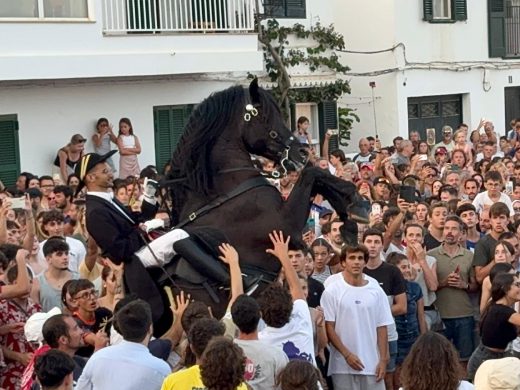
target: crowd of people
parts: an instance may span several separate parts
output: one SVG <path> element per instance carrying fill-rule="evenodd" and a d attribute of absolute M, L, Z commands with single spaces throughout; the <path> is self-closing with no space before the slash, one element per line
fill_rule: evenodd
<path fill-rule="evenodd" d="M 220 245 L 220 260 L 229 272 L 230 297 L 225 317 L 216 320 L 207 306 L 183 293 L 169 299 L 174 320 L 162 336 L 154 332 L 153 305 L 129 291 L 126 277 L 128 263 L 115 261 L 95 242 L 92 222 L 88 230 L 85 192 L 101 197 L 97 188 L 110 185 L 110 199 L 123 216 L 153 212 L 152 218 L 168 220 L 168 213 L 159 207 L 150 210 L 156 194 L 147 190 L 147 181 L 161 177 L 155 166 L 139 167 L 140 144 L 127 117 L 120 120 L 118 137 L 107 120 L 101 117 L 92 136 L 96 154 L 84 155 L 85 138 L 75 134 L 68 145 L 58 151 L 55 163 L 57 171 L 40 177 L 27 172 L 21 173 L 15 185 L 0 188 L 0 389 L 201 389 L 216 390 L 255 389 L 417 390 L 520 389 L 520 341 L 518 337 L 520 282 L 520 120 L 511 122 L 512 129 L 500 137 L 491 122 L 482 120 L 474 131 L 462 123 L 456 131 L 444 125 L 440 143 L 420 139 L 419 132 L 411 131 L 409 141 L 396 136 L 391 146 L 383 147 L 377 137 L 361 138 L 358 153 L 349 160 L 341 150 L 328 150 L 332 132 L 327 132 L 319 158 L 308 134 L 309 120 L 301 117 L 295 135 L 311 150 L 309 162 L 344 180 L 352 181 L 370 208 L 368 224 L 358 224 L 358 244 L 344 242 L 341 219 L 320 193 L 313 198 L 308 221 L 302 235 L 307 247 L 295 247 L 283 232 L 275 230 L 268 235 L 272 245 L 265 250 L 280 262 L 280 276 L 254 297 L 245 293 L 238 252 L 228 242 Z M 301 173 L 291 170 L 284 176 L 271 182 L 287 200 Z M 120 149 L 119 178 L 112 181 L 116 169 L 109 155 L 112 142 Z M 271 161 L 254 156 L 266 174 L 279 168 Z"/>

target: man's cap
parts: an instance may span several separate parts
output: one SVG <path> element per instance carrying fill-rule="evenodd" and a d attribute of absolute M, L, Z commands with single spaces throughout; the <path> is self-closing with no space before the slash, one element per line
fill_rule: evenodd
<path fill-rule="evenodd" d="M 368 162 L 363 162 L 365 163 L 361 163 L 359 169 L 361 170 L 367 168 L 365 169 L 373 170 L 374 168 L 372 163 Z"/>
<path fill-rule="evenodd" d="M 29 196 L 30 199 L 38 198 L 42 198 L 43 195 L 39 188 L 30 188 L 26 190 L 26 192 Z"/>
<path fill-rule="evenodd" d="M 374 185 L 374 186 L 378 184 L 385 184 L 389 187 L 391 187 L 391 183 L 390 182 L 387 178 L 383 176 L 380 176 L 375 178 L 373 183 Z"/>
<path fill-rule="evenodd" d="M 483 362 L 478 369 L 476 373 L 474 382 L 475 390 L 520 390 L 520 359 L 513 357 L 508 357 L 500 359 L 493 359 Z"/>
<path fill-rule="evenodd" d="M 117 150 L 113 150 L 103 155 L 101 155 L 94 153 L 89 153 L 82 156 L 80 160 L 76 165 L 75 169 L 75 173 L 78 177 L 80 181 L 75 194 L 79 193 L 85 184 L 84 180 L 87 174 L 97 165 L 104 162 L 117 152 Z"/>
<path fill-rule="evenodd" d="M 447 149 L 445 147 L 441 146 L 437 148 L 435 152 L 435 155 L 440 154 L 442 154 L 447 155 L 448 153 Z"/>
<path fill-rule="evenodd" d="M 319 218 L 323 218 L 329 215 L 332 215 L 333 213 L 333 211 L 327 208 L 326 208 L 322 210 L 321 210 L 319 214 Z"/>
<path fill-rule="evenodd" d="M 70 141 L 71 144 L 75 145 L 81 143 L 83 143 L 87 141 L 81 134 L 76 134 L 74 135 L 73 135 Z"/>

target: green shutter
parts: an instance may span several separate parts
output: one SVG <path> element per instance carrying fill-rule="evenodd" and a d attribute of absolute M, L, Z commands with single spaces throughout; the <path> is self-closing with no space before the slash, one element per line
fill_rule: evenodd
<path fill-rule="evenodd" d="M 320 140 L 323 141 L 325 137 L 325 134 L 328 129 L 338 129 L 338 122 L 337 101 L 324 101 L 318 105 L 319 117 L 319 124 Z M 329 151 L 331 151 L 339 148 L 338 137 L 333 136 L 330 140 L 329 147 Z"/>
<path fill-rule="evenodd" d="M 263 3 L 264 10 L 264 14 L 268 17 L 274 17 L 272 18 L 281 17 L 285 17 L 285 0 L 265 0 Z"/>
<path fill-rule="evenodd" d="M 488 15 L 489 19 L 488 24 L 489 53 L 489 57 L 504 57 L 506 54 L 506 41 L 505 18 L 506 9 L 504 0 L 488 0 Z"/>
<path fill-rule="evenodd" d="M 17 118 L 13 115 L 7 116 L 0 116 L 0 179 L 5 186 L 9 186 L 14 185 L 20 172 L 20 161 Z"/>
<path fill-rule="evenodd" d="M 452 11 L 453 19 L 457 21 L 463 21 L 467 20 L 467 1 L 465 0 L 452 0 Z"/>
<path fill-rule="evenodd" d="M 174 106 L 154 107 L 154 114 L 155 143 L 156 165 L 160 172 L 171 158 L 179 140 L 183 133 L 189 117 L 193 108 L 192 104 L 184 106 Z"/>
<path fill-rule="evenodd" d="M 286 2 L 286 17 L 291 18 L 306 18 L 306 0 L 285 0 Z"/>
<path fill-rule="evenodd" d="M 433 20 L 433 0 L 423 0 L 423 20 L 428 21 L 429 21 Z"/>

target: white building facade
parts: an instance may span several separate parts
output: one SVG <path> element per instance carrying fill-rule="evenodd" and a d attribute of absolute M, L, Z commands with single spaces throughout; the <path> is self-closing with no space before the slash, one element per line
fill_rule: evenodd
<path fill-rule="evenodd" d="M 505 136 L 511 119 L 520 117 L 520 0 L 410 0 L 368 1 L 358 0 L 333 0 L 336 9 L 335 26 L 345 37 L 348 51 L 360 53 L 345 53 L 342 58 L 351 69 L 350 81 L 353 93 L 342 98 L 340 103 L 356 109 L 362 121 L 354 127 L 349 151 L 356 151 L 359 138 L 375 134 L 374 105 L 379 136 L 383 144 L 390 145 L 393 138 L 399 135 L 407 139 L 411 130 L 418 130 L 425 140 L 425 128 L 436 128 L 438 138 L 442 126 L 447 123 L 455 129 L 460 122 L 467 123 L 471 129 L 476 128 L 481 118 L 492 120 L 498 133 Z M 376 82 L 373 100 L 370 82 Z"/>
<path fill-rule="evenodd" d="M 162 165 L 167 161 L 193 106 L 215 91 L 225 89 L 236 82 L 227 73 L 260 72 L 264 66 L 254 27 L 254 0 L 25 0 L 0 3 L 0 148 L 0 178 L 7 184 L 13 184 L 20 169 L 41 175 L 50 173 L 58 149 L 67 144 L 73 134 L 80 133 L 90 141 L 98 118 L 107 116 L 117 133 L 119 118 L 129 117 L 142 145 L 142 152 L 139 158 L 142 167 L 151 164 Z M 87 142 L 86 150 L 92 150 L 91 142 Z"/>

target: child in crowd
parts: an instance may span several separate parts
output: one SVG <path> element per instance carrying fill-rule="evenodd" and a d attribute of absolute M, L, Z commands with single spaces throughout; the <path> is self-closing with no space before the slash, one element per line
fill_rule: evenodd
<path fill-rule="evenodd" d="M 137 157 L 141 152 L 141 146 L 138 137 L 134 135 L 133 128 L 130 119 L 126 118 L 121 118 L 119 122 L 119 134 L 117 140 L 117 145 L 120 153 L 119 176 L 120 178 L 125 179 L 130 176 L 139 176 L 140 172 L 139 162 Z"/>
<path fill-rule="evenodd" d="M 396 360 L 397 368 L 394 380 L 399 381 L 399 369 L 409 352 L 412 346 L 419 336 L 427 331 L 427 328 L 424 313 L 424 303 L 422 291 L 418 283 L 412 281 L 412 269 L 409 261 L 404 254 L 397 252 L 391 252 L 387 258 L 387 263 L 394 265 L 400 270 L 406 282 L 407 310 L 406 314 L 395 316 L 395 321 L 398 334 L 398 352 Z M 395 384 L 395 388 L 399 388 L 398 384 Z"/>

